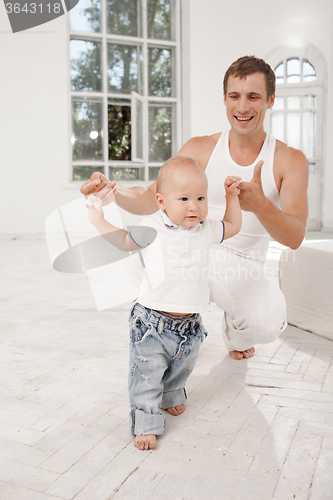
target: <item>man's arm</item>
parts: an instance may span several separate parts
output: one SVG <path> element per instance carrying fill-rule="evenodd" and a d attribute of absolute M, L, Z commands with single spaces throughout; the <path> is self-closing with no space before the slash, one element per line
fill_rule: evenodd
<path fill-rule="evenodd" d="M 80 188 L 81 193 L 86 196 L 96 193 L 98 197 L 102 199 L 103 206 L 115 200 L 120 207 L 128 212 L 138 215 L 147 215 L 156 212 L 158 209 L 155 197 L 156 191 L 156 182 L 147 187 L 140 186 L 130 187 L 130 188 L 122 186 L 116 185 L 115 181 L 111 181 L 100 172 L 94 172 L 89 180 L 86 181 Z"/>
<path fill-rule="evenodd" d="M 262 161 L 256 166 L 252 180 L 241 184 L 240 200 L 242 209 L 253 212 L 272 238 L 282 244 L 294 249 L 298 248 L 301 244 L 305 235 L 308 210 L 307 196 L 308 168 L 307 160 L 301 151 L 291 148 L 286 147 L 281 149 L 277 155 L 277 159 L 279 166 L 279 173 L 281 181 L 280 194 L 280 198 L 281 210 L 276 207 L 263 193 L 261 182 L 261 173 Z"/>
<path fill-rule="evenodd" d="M 102 199 L 103 205 L 110 203 L 114 195 L 117 204 L 123 209 L 131 213 L 139 215 L 146 215 L 154 213 L 158 210 L 155 197 L 156 191 L 156 182 L 147 187 L 137 186 L 129 188 L 122 186 L 116 185 L 115 181 L 111 181 L 100 172 L 94 172 L 89 180 L 83 183 L 80 190 L 82 194 L 86 196 L 95 194 Z M 202 167 L 206 168 L 211 154 L 217 142 L 219 134 L 211 136 L 196 137 L 189 140 L 180 150 L 177 156 L 187 156 L 199 162 Z"/>

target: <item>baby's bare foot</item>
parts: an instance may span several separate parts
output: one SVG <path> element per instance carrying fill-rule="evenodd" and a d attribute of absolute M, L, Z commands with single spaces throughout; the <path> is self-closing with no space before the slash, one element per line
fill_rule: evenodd
<path fill-rule="evenodd" d="M 244 358 L 248 358 L 253 356 L 255 352 L 255 348 L 253 346 L 252 348 L 242 351 L 233 350 L 235 351 L 229 351 L 229 353 L 234 359 L 239 360 Z"/>
<path fill-rule="evenodd" d="M 175 407 L 169 408 L 166 410 L 169 411 L 172 415 L 177 416 L 184 412 L 186 408 L 187 407 L 183 404 Z"/>
<path fill-rule="evenodd" d="M 154 449 L 156 446 L 156 436 L 154 435 L 138 435 L 140 436 L 135 436 L 134 444 L 139 450 L 143 450 Z"/>

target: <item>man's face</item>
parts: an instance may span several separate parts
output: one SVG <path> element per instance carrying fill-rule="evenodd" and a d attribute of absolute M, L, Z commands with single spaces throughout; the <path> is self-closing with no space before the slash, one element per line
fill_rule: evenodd
<path fill-rule="evenodd" d="M 258 72 L 248 75 L 244 80 L 232 75 L 228 78 L 227 85 L 227 89 L 224 95 L 224 102 L 226 106 L 227 116 L 233 130 L 240 136 L 249 136 L 260 130 L 263 130 L 263 123 L 266 111 L 272 107 L 274 103 L 275 96 L 271 96 L 267 101 L 267 95 L 265 74 Z"/>

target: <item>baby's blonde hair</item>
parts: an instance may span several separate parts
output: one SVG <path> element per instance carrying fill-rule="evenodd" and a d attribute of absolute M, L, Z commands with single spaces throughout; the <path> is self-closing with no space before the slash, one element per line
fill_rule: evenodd
<path fill-rule="evenodd" d="M 176 156 L 168 160 L 159 170 L 157 179 L 156 184 L 156 192 L 161 194 L 168 187 L 173 186 L 173 182 L 172 184 L 174 174 L 182 172 L 188 172 L 199 173 L 207 180 L 204 170 L 197 161 L 189 157 L 183 156 Z"/>

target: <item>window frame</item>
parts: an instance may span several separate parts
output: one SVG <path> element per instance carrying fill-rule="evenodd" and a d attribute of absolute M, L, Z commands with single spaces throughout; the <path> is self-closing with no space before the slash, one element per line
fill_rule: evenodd
<path fill-rule="evenodd" d="M 109 167 L 144 168 L 144 180 L 119 180 L 118 183 L 129 187 L 137 185 L 148 185 L 155 181 L 149 179 L 149 167 L 161 167 L 165 162 L 149 161 L 149 104 L 170 104 L 173 110 L 171 114 L 171 141 L 172 147 L 171 156 L 175 155 L 180 148 L 182 139 L 181 61 L 181 25 L 180 0 L 169 0 L 172 4 L 171 19 L 172 30 L 171 35 L 172 40 L 158 39 L 148 39 L 147 34 L 147 0 L 141 0 L 142 36 L 134 37 L 107 33 L 107 25 L 106 0 L 101 0 L 101 32 L 86 32 L 70 30 L 69 15 L 67 20 L 68 26 L 68 74 L 69 96 L 69 109 L 72 110 L 72 100 L 80 97 L 102 99 L 102 146 L 103 160 L 73 160 L 72 144 L 73 130 L 72 115 L 70 111 L 69 122 L 69 165 L 68 180 L 70 185 L 81 185 L 84 180 L 73 180 L 73 171 L 74 167 L 86 166 L 99 168 L 103 167 L 104 174 L 109 178 Z M 107 59 L 107 49 L 108 43 L 112 43 L 141 46 L 143 55 L 143 94 L 138 94 L 143 103 L 143 122 L 145 126 L 143 137 L 143 162 L 132 159 L 130 161 L 114 160 L 108 160 L 108 109 L 109 99 L 127 100 L 132 107 L 133 99 L 132 92 L 128 94 L 108 92 Z M 102 91 L 72 91 L 71 86 L 70 61 L 70 43 L 72 39 L 97 42 L 101 42 L 102 86 Z M 173 95 L 169 97 L 148 96 L 148 48 L 156 48 L 172 49 L 173 53 L 171 60 L 171 72 Z M 132 123 L 132 131 L 136 124 Z M 134 138 L 137 132 L 134 130 Z"/>

